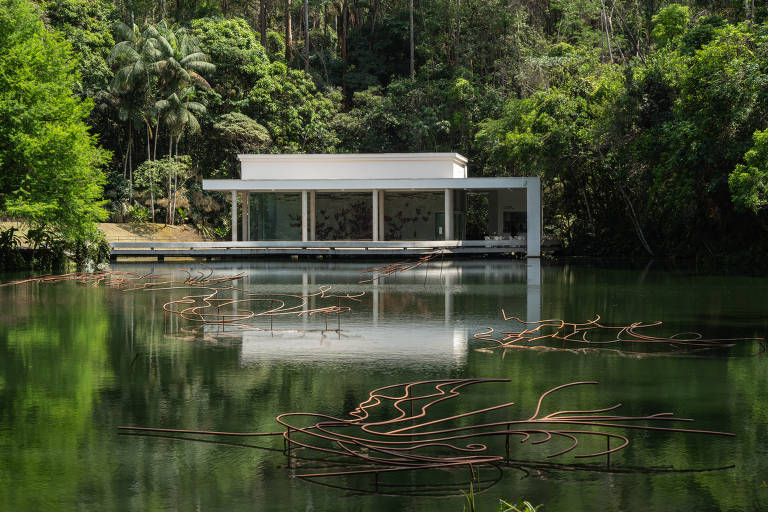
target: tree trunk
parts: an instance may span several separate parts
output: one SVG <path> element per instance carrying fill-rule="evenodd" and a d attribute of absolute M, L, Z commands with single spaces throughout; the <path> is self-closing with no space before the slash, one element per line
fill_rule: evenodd
<path fill-rule="evenodd" d="M 348 19 L 349 13 L 347 0 L 342 1 L 341 19 L 341 32 L 342 36 L 340 41 L 342 58 L 342 109 L 345 113 L 347 110 L 347 86 L 345 80 L 347 69 L 347 41 Z"/>
<path fill-rule="evenodd" d="M 322 51 L 318 53 L 318 55 L 319 59 L 322 66 L 323 67 L 324 77 L 327 83 L 329 79 L 328 71 L 324 56 L 323 55 L 323 51 Z"/>
<path fill-rule="evenodd" d="M 168 175 L 167 196 L 168 200 L 166 208 L 166 224 L 170 224 L 171 220 L 171 204 L 172 178 L 170 172 Z"/>
<path fill-rule="evenodd" d="M 159 137 L 160 128 L 159 117 L 159 113 L 156 119 L 156 127 L 154 141 L 153 156 L 153 160 L 157 160 L 157 145 Z"/>
<path fill-rule="evenodd" d="M 267 0 L 261 0 L 260 3 L 259 21 L 260 33 L 260 40 L 262 47 L 266 49 L 267 43 L 267 11 L 268 5 Z"/>
<path fill-rule="evenodd" d="M 154 189 L 154 174 L 153 174 L 150 179 L 150 191 L 151 211 L 152 221 L 154 224 L 155 220 L 155 210 Z"/>
<path fill-rule="evenodd" d="M 320 51 L 320 53 L 323 53 L 325 49 L 324 46 L 325 42 L 330 39 L 328 32 L 328 13 L 327 4 L 323 4 L 322 12 L 323 28 L 323 36 Z"/>
<path fill-rule="evenodd" d="M 409 16 L 410 38 L 410 78 L 413 80 L 415 77 L 414 50 L 414 0 L 409 0 Z"/>
<path fill-rule="evenodd" d="M 128 153 L 128 161 L 129 185 L 132 192 L 133 187 L 132 174 L 132 162 L 133 142 L 132 133 L 129 138 Z"/>
<path fill-rule="evenodd" d="M 151 160 L 151 156 L 150 152 L 151 148 L 151 133 L 150 126 L 148 121 L 145 121 L 146 126 L 147 142 L 146 146 L 147 156 L 147 160 Z"/>
<path fill-rule="evenodd" d="M 293 56 L 292 26 L 291 8 L 292 0 L 285 0 L 285 44 L 286 42 L 285 51 L 285 58 L 286 62 L 290 61 Z"/>
<path fill-rule="evenodd" d="M 622 187 L 618 186 L 619 190 L 627 205 L 631 220 L 637 236 L 642 245 L 649 255 L 654 256 L 654 254 L 649 245 L 645 237 L 636 214 L 633 206 L 628 196 Z"/>
<path fill-rule="evenodd" d="M 370 8 L 370 19 L 371 23 L 370 30 L 368 46 L 369 51 L 373 52 L 374 37 L 375 31 L 375 26 L 376 20 L 379 4 L 378 0 L 374 0 Z"/>
<path fill-rule="evenodd" d="M 633 45 L 635 48 L 636 55 L 640 58 L 643 63 L 647 65 L 644 53 L 642 51 L 640 41 L 640 36 L 638 33 L 637 35 L 633 34 L 624 19 L 620 10 L 616 6 L 615 0 L 612 0 L 612 10 L 615 10 L 618 17 L 619 21 L 622 26 L 627 37 L 631 40 Z"/>
<path fill-rule="evenodd" d="M 613 62 L 613 56 L 609 30 L 609 19 L 604 0 L 601 0 L 601 20 L 604 28 L 606 41 L 606 45 L 608 50 L 609 58 L 610 62 Z"/>
<path fill-rule="evenodd" d="M 461 0 L 457 0 L 457 13 L 456 11 L 457 19 L 456 36 L 454 53 L 455 51 L 455 59 L 454 57 L 455 64 L 459 64 L 459 55 L 460 51 L 459 50 L 461 39 Z"/>
<path fill-rule="evenodd" d="M 172 220 L 171 214 L 172 210 L 171 206 L 172 190 L 172 177 L 170 172 L 168 175 L 168 195 L 167 193 L 168 201 L 166 215 L 166 224 L 171 224 Z M 173 136 L 169 133 L 169 145 L 168 158 L 170 161 L 172 157 L 173 145 Z"/>
<path fill-rule="evenodd" d="M 171 216 L 171 224 L 175 226 L 175 217 L 177 200 L 178 190 L 178 172 L 174 172 L 173 189 L 173 202 Z M 178 145 L 183 134 L 183 130 L 176 138 L 176 157 L 178 157 Z"/>
<path fill-rule="evenodd" d="M 129 146 L 128 146 L 125 153 L 123 161 L 123 177 L 127 179 L 127 174 L 128 154 L 128 150 Z"/>
<path fill-rule="evenodd" d="M 309 35 L 309 21 L 308 10 L 309 12 L 308 4 L 308 0 L 304 0 L 305 35 L 305 72 L 308 73 L 309 71 L 309 50 L 310 52 L 309 43 L 310 40 Z"/>
<path fill-rule="evenodd" d="M 173 177 L 172 194 L 169 200 L 170 222 L 171 225 L 175 225 L 176 202 L 177 188 L 177 173 L 174 172 Z"/>
<path fill-rule="evenodd" d="M 587 213 L 588 219 L 592 231 L 593 237 L 596 233 L 596 231 L 593 218 L 590 207 L 584 187 L 580 187 L 581 192 Z"/>

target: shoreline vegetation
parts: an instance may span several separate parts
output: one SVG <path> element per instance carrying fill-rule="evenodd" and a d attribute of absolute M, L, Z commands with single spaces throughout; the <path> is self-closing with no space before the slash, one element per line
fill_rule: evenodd
<path fill-rule="evenodd" d="M 157 223 L 194 232 L 204 239 L 227 239 L 231 230 L 229 204 L 225 195 L 201 191 L 201 178 L 237 178 L 237 153 L 417 152 L 456 151 L 469 158 L 471 176 L 541 176 L 544 189 L 545 235 L 562 241 L 564 256 L 637 258 L 763 266 L 768 243 L 768 7 L 735 1 L 617 2 L 458 2 L 449 0 L 353 2 L 342 0 L 307 4 L 292 1 L 128 2 L 120 0 L 0 0 L 0 216 L 20 222 L 31 239 L 14 225 L 2 230 L 3 267 L 54 268 L 64 257 L 94 259 L 107 243 L 97 223 L 131 224 L 133 233 Z M 488 203 L 481 198 L 469 203 L 467 215 L 481 238 Z M 22 244 L 40 253 L 19 260 Z"/>

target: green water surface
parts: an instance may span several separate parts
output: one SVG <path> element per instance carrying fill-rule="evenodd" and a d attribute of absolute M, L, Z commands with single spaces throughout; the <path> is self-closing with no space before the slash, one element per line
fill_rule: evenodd
<path fill-rule="evenodd" d="M 196 292 L 189 290 L 128 291 L 69 282 L 0 287 L 0 510 L 277 510 L 462 510 L 465 500 L 457 491 L 470 488 L 468 469 L 416 471 L 383 477 L 377 486 L 370 474 L 308 481 L 295 476 L 324 469 L 323 461 L 287 459 L 281 438 L 241 439 L 207 438 L 229 444 L 118 434 L 116 426 L 129 425 L 243 432 L 279 431 L 274 419 L 280 413 L 302 411 L 344 417 L 376 387 L 417 380 L 451 378 L 506 378 L 510 383 L 481 384 L 444 408 L 451 415 L 504 402 L 516 402 L 493 418 L 530 416 L 540 393 L 570 381 L 600 381 L 552 396 L 550 410 L 599 408 L 622 402 L 621 413 L 634 416 L 666 411 L 697 420 L 685 427 L 731 432 L 735 438 L 622 430 L 632 443 L 610 459 L 547 458 L 554 448 L 513 442 L 510 467 L 479 467 L 482 491 L 476 498 L 481 511 L 495 510 L 499 498 L 544 503 L 543 511 L 768 510 L 768 363 L 755 342 L 745 342 L 729 352 L 681 353 L 662 347 L 650 354 L 629 354 L 616 350 L 561 350 L 575 347 L 553 344 L 546 350 L 514 349 L 500 351 L 472 336 L 488 327 L 508 330 L 500 311 L 532 320 L 558 318 L 580 323 L 600 315 L 607 326 L 663 320 L 656 334 L 696 331 L 707 337 L 764 337 L 768 332 L 768 278 L 733 275 L 709 275 L 650 266 L 633 270 L 501 260 L 435 263 L 371 283 L 360 283 L 361 271 L 373 263 L 242 262 L 214 264 L 214 275 L 245 273 L 239 287 L 258 293 L 306 293 L 331 284 L 334 292 L 365 293 L 342 318 L 321 316 L 272 319 L 258 318 L 250 324 L 265 330 L 223 331 L 217 325 L 196 333 L 193 325 L 163 313 L 163 303 Z M 183 279 L 187 275 L 175 269 L 193 264 L 113 264 L 114 270 L 167 274 Z M 503 454 L 503 443 L 488 446 Z"/>

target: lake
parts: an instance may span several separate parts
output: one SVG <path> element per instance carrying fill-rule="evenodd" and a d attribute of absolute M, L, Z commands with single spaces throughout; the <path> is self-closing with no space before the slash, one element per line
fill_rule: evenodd
<path fill-rule="evenodd" d="M 204 324 L 163 311 L 164 303 L 211 292 L 200 285 L 131 289 L 66 282 L 0 286 L 0 509 L 5 510 L 449 510 L 462 511 L 472 477 L 479 511 L 495 511 L 499 498 L 545 504 L 542 511 L 761 510 L 768 509 L 768 364 L 757 341 L 736 341 L 732 349 L 705 350 L 674 344 L 608 343 L 596 346 L 556 339 L 502 349 L 473 335 L 493 328 L 497 338 L 521 325 L 502 316 L 583 323 L 601 316 L 601 325 L 616 326 L 662 321 L 663 325 L 638 329 L 658 337 L 695 332 L 708 339 L 765 337 L 768 332 L 768 278 L 705 274 L 653 264 L 635 269 L 513 260 L 432 261 L 411 270 L 374 279 L 360 271 L 387 262 L 267 261 L 213 263 L 211 278 L 241 274 L 237 288 L 216 295 L 242 301 L 248 292 L 270 300 L 218 304 L 227 321 Z M 282 437 L 181 436 L 173 433 L 120 434 L 118 425 L 228 432 L 281 432 L 276 415 L 300 411 L 345 419 L 376 388 L 415 381 L 450 379 L 508 379 L 467 385 L 458 396 L 434 406 L 435 426 L 472 424 L 471 415 L 449 421 L 442 418 L 510 402 L 515 405 L 476 415 L 486 423 L 531 417 L 542 392 L 574 381 L 599 381 L 556 391 L 545 399 L 542 411 L 595 410 L 623 403 L 613 414 L 638 417 L 667 411 L 696 421 L 671 424 L 650 420 L 637 423 L 732 433 L 734 437 L 639 429 L 615 429 L 631 443 L 609 457 L 576 458 L 606 449 L 606 437 L 586 435 L 575 450 L 556 457 L 546 457 L 570 446 L 564 435 L 543 444 L 513 436 L 507 461 L 504 435 L 487 440 L 488 450 L 506 460 L 469 469 L 466 465 L 376 474 L 369 472 L 305 479 L 296 475 L 369 469 L 350 460 L 294 446 L 288 458 Z M 144 281 L 204 279 L 210 272 L 202 265 L 169 262 L 154 264 L 114 264 L 111 270 L 146 275 Z M 247 317 L 275 306 L 274 295 L 313 295 L 324 289 L 326 297 L 283 298 L 293 314 Z M 367 457 L 374 452 L 353 443 L 329 444 L 338 449 L 351 448 Z M 593 331 L 583 336 L 606 341 L 618 331 Z M 317 310 L 334 307 L 351 308 L 340 315 Z M 590 425 L 559 428 L 563 432 L 595 429 Z M 434 448 L 431 453 L 447 457 L 450 449 Z M 176 302 L 172 307 L 183 309 L 194 304 Z M 418 388 L 425 394 L 435 383 Z"/>

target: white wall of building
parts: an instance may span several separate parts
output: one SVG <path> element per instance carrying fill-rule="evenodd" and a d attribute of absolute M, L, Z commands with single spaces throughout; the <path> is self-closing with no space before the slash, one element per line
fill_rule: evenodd
<path fill-rule="evenodd" d="M 467 178 L 467 159 L 456 153 L 417 153 L 415 154 L 340 154 L 238 155 L 241 162 L 241 179 L 247 180 L 334 179 L 360 179 Z"/>

